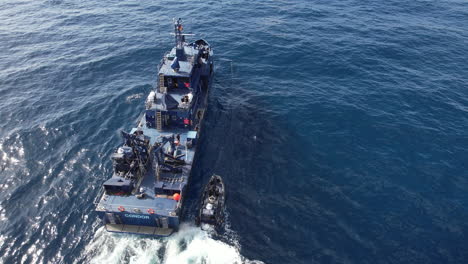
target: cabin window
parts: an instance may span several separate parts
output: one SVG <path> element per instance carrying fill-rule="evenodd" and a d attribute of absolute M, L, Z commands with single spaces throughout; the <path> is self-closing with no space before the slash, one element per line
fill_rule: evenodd
<path fill-rule="evenodd" d="M 188 93 L 188 88 L 189 89 L 191 85 L 190 82 L 190 78 L 186 77 L 166 77 L 165 80 L 165 84 L 168 89 L 176 89 L 174 90 L 182 89 L 181 93 L 182 92 L 184 92 Z M 187 91 L 183 91 L 183 90 L 187 90 Z"/>
<path fill-rule="evenodd" d="M 173 79 L 171 77 L 167 77 L 166 81 L 167 79 L 167 87 L 169 88 L 173 88 Z"/>

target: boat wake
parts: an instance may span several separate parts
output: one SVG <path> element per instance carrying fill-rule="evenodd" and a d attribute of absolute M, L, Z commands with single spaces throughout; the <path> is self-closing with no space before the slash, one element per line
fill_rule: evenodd
<path fill-rule="evenodd" d="M 240 248 L 236 238 L 231 236 L 232 232 L 227 232 L 226 236 L 230 236 L 216 240 L 208 233 L 192 225 L 183 224 L 178 232 L 167 238 L 147 238 L 135 235 L 126 235 L 108 233 L 102 226 L 96 233 L 93 242 L 86 247 L 85 252 L 85 263 L 160 263 L 169 264 L 174 263 L 178 264 L 183 263 L 250 263 L 255 264 L 263 262 L 248 260 L 240 254 Z"/>

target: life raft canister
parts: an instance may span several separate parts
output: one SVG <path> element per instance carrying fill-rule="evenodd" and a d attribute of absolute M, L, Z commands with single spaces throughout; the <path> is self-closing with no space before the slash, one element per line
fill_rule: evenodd
<path fill-rule="evenodd" d="M 154 214 L 155 212 L 155 210 L 153 209 L 149 209 L 146 211 L 150 214 Z"/>
<path fill-rule="evenodd" d="M 119 206 L 118 209 L 120 212 L 124 212 L 125 210 L 125 208 L 123 206 Z"/>

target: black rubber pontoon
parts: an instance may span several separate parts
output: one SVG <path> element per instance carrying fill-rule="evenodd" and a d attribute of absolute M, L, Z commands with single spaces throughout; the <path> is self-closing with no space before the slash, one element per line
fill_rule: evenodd
<path fill-rule="evenodd" d="M 217 175 L 213 175 L 210 179 L 203 192 L 201 201 L 200 206 L 199 214 L 197 219 L 197 223 L 203 230 L 207 230 L 211 228 L 219 228 L 223 224 L 224 220 L 224 211 L 225 193 L 225 189 L 224 184 L 221 177 Z"/>

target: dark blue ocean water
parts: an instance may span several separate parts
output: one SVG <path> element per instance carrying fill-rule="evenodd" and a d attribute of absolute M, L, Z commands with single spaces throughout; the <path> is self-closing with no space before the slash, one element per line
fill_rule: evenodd
<path fill-rule="evenodd" d="M 313 1 L 299 0 L 233 1 L 7 1 L 0 2 L 0 263 L 233 263 L 261 261 L 265 263 L 468 263 L 468 3 L 464 1 L 353 1 L 345 0 Z M 118 131 L 130 129 L 144 107 L 144 99 L 156 81 L 156 68 L 162 55 L 174 45 L 170 34 L 173 16 L 185 19 L 185 29 L 210 42 L 215 47 L 216 73 L 199 154 L 186 209 L 186 223 L 179 233 L 165 240 L 110 234 L 103 231 L 92 204 L 101 184 L 111 173 L 110 153 L 121 143 Z M 228 188 L 228 231 L 222 239 L 214 239 L 191 225 L 200 189 L 212 173 L 223 175 Z"/>

